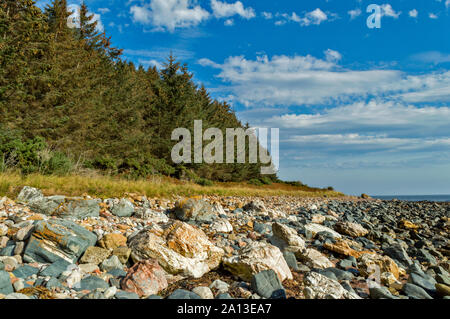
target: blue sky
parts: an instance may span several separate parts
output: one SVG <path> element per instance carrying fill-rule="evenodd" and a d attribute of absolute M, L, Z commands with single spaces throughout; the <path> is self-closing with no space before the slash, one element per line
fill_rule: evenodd
<path fill-rule="evenodd" d="M 171 51 L 195 73 L 195 81 L 206 85 L 214 97 L 231 103 L 240 119 L 256 127 L 280 127 L 280 178 L 288 180 L 299 180 L 313 186 L 332 186 L 349 194 L 369 193 L 373 195 L 428 194 L 450 194 L 450 0 L 359 0 L 276 1 L 272 0 L 86 0 L 87 4 L 115 45 L 124 49 L 124 58 L 145 66 L 161 65 Z M 370 14 L 366 10 L 369 4 L 381 5 L 381 28 L 369 29 L 366 22 Z M 70 0 L 71 8 L 75 8 L 81 1 Z M 37 1 L 41 7 L 47 1 Z"/>

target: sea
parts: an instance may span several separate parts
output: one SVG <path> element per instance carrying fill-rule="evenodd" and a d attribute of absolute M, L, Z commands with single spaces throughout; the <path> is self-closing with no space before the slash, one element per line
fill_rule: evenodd
<path fill-rule="evenodd" d="M 419 201 L 441 202 L 450 202 L 450 195 L 395 195 L 397 196 L 391 195 L 387 195 L 385 196 L 371 196 L 374 198 L 384 200 L 391 200 L 396 199 L 406 201 L 418 202 Z"/>

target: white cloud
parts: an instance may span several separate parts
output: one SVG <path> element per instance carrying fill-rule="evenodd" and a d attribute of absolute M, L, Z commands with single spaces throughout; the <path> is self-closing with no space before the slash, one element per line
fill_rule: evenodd
<path fill-rule="evenodd" d="M 328 19 L 328 16 L 319 8 L 318 8 L 313 11 L 307 13 L 302 23 L 307 26 L 311 24 L 320 25 L 320 24 Z"/>
<path fill-rule="evenodd" d="M 133 21 L 144 24 L 151 24 L 154 28 L 155 31 L 163 31 L 167 30 L 171 32 L 178 28 L 183 28 L 195 26 L 208 18 L 210 14 L 199 5 L 195 5 L 194 1 L 188 0 L 151 0 L 149 4 L 145 4 L 142 6 L 135 5 L 130 8 L 130 12 L 132 16 Z"/>
<path fill-rule="evenodd" d="M 418 11 L 416 9 L 412 9 L 414 10 L 409 11 L 409 16 L 413 18 L 417 18 L 418 16 Z"/>
<path fill-rule="evenodd" d="M 202 65 L 220 69 L 218 76 L 225 84 L 222 90 L 233 96 L 233 100 L 248 106 L 278 106 L 324 104 L 335 102 L 341 103 L 347 101 L 375 96 L 389 97 L 410 102 L 444 102 L 450 100 L 450 71 L 430 73 L 423 75 L 408 75 L 400 71 L 387 69 L 358 70 L 344 69 L 337 63 L 341 57 L 340 53 L 329 49 L 325 53 L 325 59 L 320 59 L 310 56 L 274 56 L 270 59 L 266 56 L 260 56 L 255 60 L 249 60 L 241 56 L 228 57 L 222 65 L 206 59 L 199 60 Z"/>
<path fill-rule="evenodd" d="M 232 19 L 227 19 L 226 21 L 225 19 L 224 25 L 227 26 L 233 26 L 234 24 L 234 20 Z"/>
<path fill-rule="evenodd" d="M 429 52 L 425 52 L 413 55 L 411 58 L 414 60 L 423 62 L 428 63 L 438 64 L 450 62 L 450 54 L 445 54 L 438 51 L 427 51 Z"/>
<path fill-rule="evenodd" d="M 450 8 L 450 0 L 446 0 L 445 4 L 446 8 Z"/>
<path fill-rule="evenodd" d="M 432 19 L 438 19 L 438 16 L 437 15 L 433 13 L 429 13 L 429 18 Z"/>
<path fill-rule="evenodd" d="M 362 14 L 362 13 L 361 9 L 357 8 L 358 9 L 355 9 L 348 11 L 348 13 L 350 16 L 351 20 L 355 19 L 356 18 Z"/>
<path fill-rule="evenodd" d="M 223 2 L 216 0 L 211 0 L 211 7 L 213 11 L 213 15 L 217 18 L 227 18 L 236 15 L 238 15 L 246 19 L 250 19 L 256 17 L 255 12 L 253 8 L 249 7 L 250 8 L 244 8 L 243 2 L 239 1 L 233 3 L 229 3 Z"/>
<path fill-rule="evenodd" d="M 276 13 L 275 16 L 279 19 L 275 23 L 275 25 L 283 25 L 290 21 L 293 22 L 298 23 L 302 26 L 319 25 L 323 22 L 329 20 L 328 15 L 319 8 L 318 8 L 310 12 L 307 12 L 302 15 L 301 16 L 294 12 L 290 14 L 286 13 Z M 329 15 L 335 16 L 335 14 L 331 14 Z"/>
<path fill-rule="evenodd" d="M 383 4 L 382 6 L 381 4 L 382 16 L 384 16 L 391 17 L 395 19 L 397 19 L 401 14 L 401 12 L 396 12 L 392 7 L 390 4 Z"/>
<path fill-rule="evenodd" d="M 269 20 L 273 18 L 273 14 L 269 12 L 262 12 L 262 16 L 267 20 Z"/>

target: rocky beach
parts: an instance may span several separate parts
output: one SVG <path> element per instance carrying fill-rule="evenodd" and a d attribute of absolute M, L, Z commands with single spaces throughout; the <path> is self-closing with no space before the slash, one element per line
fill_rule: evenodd
<path fill-rule="evenodd" d="M 150 198 L 136 194 L 127 194 L 122 198 L 100 199 L 89 197 L 45 196 L 39 189 L 24 187 L 16 198 L 0 198 L 0 299 L 291 299 L 450 299 L 449 255 L 450 203 L 390 201 L 351 197 L 338 198 L 254 197 L 228 197 L 210 196 L 166 199 Z"/>

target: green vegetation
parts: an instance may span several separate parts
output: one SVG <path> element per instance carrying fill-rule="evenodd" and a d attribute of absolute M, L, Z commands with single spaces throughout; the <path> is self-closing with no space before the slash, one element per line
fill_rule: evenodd
<path fill-rule="evenodd" d="M 260 164 L 193 164 L 175 165 L 171 160 L 171 150 L 177 141 L 171 141 L 172 130 L 179 127 L 189 128 L 193 136 L 194 120 L 203 120 L 203 130 L 213 127 L 219 128 L 225 133 L 226 128 L 248 128 L 247 124 L 240 123 L 230 105 L 212 99 L 206 89 L 195 84 L 187 67 L 170 57 L 162 69 L 150 68 L 146 69 L 121 59 L 121 50 L 113 47 L 109 38 L 103 33 L 98 33 L 86 6 L 81 5 L 79 26 L 73 29 L 67 28 L 67 4 L 65 0 L 55 0 L 43 11 L 36 7 L 33 0 L 2 0 L 0 4 L 0 137 L 2 141 L 0 157 L 2 171 L 14 170 L 24 174 L 38 173 L 63 175 L 84 170 L 98 170 L 105 174 L 123 177 L 127 179 L 138 179 L 149 176 L 162 175 L 190 180 L 205 187 L 211 187 L 214 181 L 225 182 L 232 181 L 239 182 L 255 179 L 266 185 L 276 180 L 276 176 L 260 176 Z"/>

